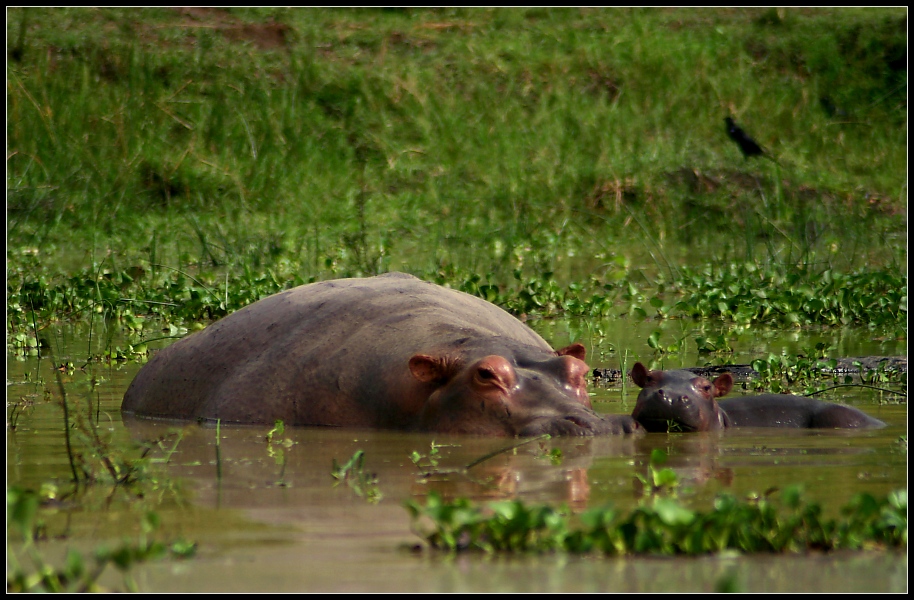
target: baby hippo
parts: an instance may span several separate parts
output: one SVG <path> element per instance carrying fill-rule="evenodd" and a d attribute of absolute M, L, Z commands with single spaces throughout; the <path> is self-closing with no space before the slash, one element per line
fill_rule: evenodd
<path fill-rule="evenodd" d="M 631 374 L 633 381 L 641 388 L 632 417 L 649 432 L 665 432 L 672 428 L 684 431 L 711 431 L 734 427 L 833 428 L 885 428 L 885 423 L 849 406 L 799 396 L 779 394 L 766 394 L 728 399 L 719 404 L 716 400 L 730 392 L 733 385 L 732 377 L 727 372 L 712 381 L 684 370 L 668 371 L 649 371 L 639 362 L 634 365 Z"/>

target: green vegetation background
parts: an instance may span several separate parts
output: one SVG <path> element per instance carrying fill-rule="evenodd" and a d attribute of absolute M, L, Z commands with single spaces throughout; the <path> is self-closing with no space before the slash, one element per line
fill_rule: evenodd
<path fill-rule="evenodd" d="M 408 9 L 20 8 L 7 10 L 7 261 L 9 330 L 90 310 L 115 312 L 135 325 L 137 315 L 153 313 L 176 320 L 218 317 L 270 293 L 313 280 L 402 270 L 478 294 L 520 313 L 603 313 L 620 300 L 693 316 L 793 322 L 886 324 L 906 329 L 907 9 Z M 745 159 L 723 129 L 730 114 L 777 159 Z"/>

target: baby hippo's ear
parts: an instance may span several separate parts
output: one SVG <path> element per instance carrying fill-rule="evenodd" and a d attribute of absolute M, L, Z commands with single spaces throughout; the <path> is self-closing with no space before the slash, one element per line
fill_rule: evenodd
<path fill-rule="evenodd" d="M 581 343 L 575 343 L 556 351 L 556 356 L 570 356 L 579 360 L 586 362 L 586 349 Z"/>
<path fill-rule="evenodd" d="M 733 384 L 733 380 L 730 373 L 724 373 L 715 379 L 712 384 L 714 389 L 713 397 L 718 398 L 726 395 L 732 390 Z"/>
<path fill-rule="evenodd" d="M 631 375 L 632 379 L 637 386 L 643 388 L 647 387 L 651 382 L 651 377 L 650 373 L 642 363 L 636 362 L 631 371 Z"/>

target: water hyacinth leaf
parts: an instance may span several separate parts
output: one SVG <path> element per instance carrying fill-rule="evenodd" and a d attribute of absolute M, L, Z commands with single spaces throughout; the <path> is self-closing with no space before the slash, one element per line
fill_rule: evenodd
<path fill-rule="evenodd" d="M 85 573 L 85 563 L 82 554 L 72 548 L 68 550 L 65 561 L 64 572 L 73 579 L 78 579 Z"/>
<path fill-rule="evenodd" d="M 495 515 L 504 520 L 510 521 L 516 518 L 520 512 L 521 507 L 517 502 L 511 501 L 505 501 L 503 502 L 494 502 L 489 505 Z"/>
<path fill-rule="evenodd" d="M 660 448 L 655 448 L 651 452 L 650 459 L 650 463 L 655 466 L 664 464 L 668 461 L 668 456 L 667 452 Z"/>
<path fill-rule="evenodd" d="M 693 522 L 695 518 L 695 513 L 679 504 L 679 502 L 673 499 L 662 497 L 656 497 L 653 506 L 662 522 L 668 525 L 687 525 Z"/>
<path fill-rule="evenodd" d="M 679 478 L 675 471 L 673 469 L 666 468 L 653 471 L 653 482 L 656 487 L 672 486 L 678 484 Z"/>
<path fill-rule="evenodd" d="M 888 501 L 891 506 L 897 510 L 906 512 L 907 508 L 907 494 L 906 490 L 895 490 L 888 495 Z"/>
<path fill-rule="evenodd" d="M 661 331 L 657 330 L 650 334 L 647 341 L 648 344 L 651 348 L 656 349 L 660 348 L 659 339 L 661 335 Z"/>
<path fill-rule="evenodd" d="M 798 508 L 801 501 L 803 491 L 801 485 L 792 485 L 784 488 L 781 495 L 782 499 L 786 506 L 793 508 Z"/>
<path fill-rule="evenodd" d="M 18 486 L 14 486 L 8 489 L 7 496 L 8 518 L 11 523 L 15 523 L 22 533 L 25 538 L 30 537 L 33 531 L 38 508 L 38 496 L 33 491 L 24 489 Z"/>

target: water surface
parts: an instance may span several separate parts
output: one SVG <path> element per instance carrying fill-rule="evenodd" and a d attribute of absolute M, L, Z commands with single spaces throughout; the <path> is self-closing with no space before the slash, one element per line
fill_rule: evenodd
<path fill-rule="evenodd" d="M 161 535 L 165 540 L 183 536 L 199 543 L 197 557 L 186 561 L 158 561 L 132 571 L 140 590 L 162 592 L 514 592 L 711 591 L 721 579 L 732 578 L 739 589 L 752 592 L 870 592 L 907 590 L 906 554 L 879 551 L 775 556 L 763 555 L 674 558 L 549 555 L 533 556 L 495 556 L 419 551 L 403 501 L 423 498 L 432 489 L 447 497 L 466 496 L 479 500 L 509 498 L 567 506 L 573 510 L 609 504 L 627 510 L 638 504 L 634 475 L 645 473 L 651 450 L 662 447 L 682 480 L 682 501 L 703 511 L 721 490 L 740 495 L 798 483 L 831 515 L 861 490 L 880 495 L 907 486 L 907 448 L 898 439 L 907 434 L 907 407 L 887 394 L 850 387 L 827 397 L 849 403 L 888 423 L 883 430 L 853 431 L 730 430 L 721 434 L 664 434 L 537 441 L 500 453 L 465 472 L 424 477 L 408 456 L 414 452 L 428 454 L 433 444 L 439 445 L 440 470 L 460 468 L 489 453 L 517 445 L 520 440 L 315 428 L 290 428 L 267 443 L 268 427 L 224 426 L 218 432 L 211 426 L 120 418 L 119 399 L 140 366 L 135 363 L 82 365 L 92 351 L 85 329 L 63 327 L 51 333 L 59 362 L 72 361 L 77 370 L 63 376 L 70 404 L 97 417 L 100 434 L 113 445 L 160 438 L 167 449 L 178 434 L 182 437 L 166 468 L 168 476 L 141 500 L 130 500 L 104 486 L 47 513 L 49 539 L 40 546 L 48 557 L 62 556 L 69 546 L 89 552 L 99 544 L 135 538 L 141 511 L 153 506 L 162 518 Z M 7 482 L 34 488 L 53 480 L 64 490 L 69 473 L 55 376 L 48 359 L 19 361 L 8 356 L 8 407 Z M 659 358 L 643 341 L 653 329 L 663 327 L 665 339 L 691 338 L 700 327 L 693 323 L 594 322 L 531 322 L 556 348 L 579 339 L 591 350 L 590 366 L 610 369 Z M 786 348 L 791 353 L 825 339 L 845 356 L 904 353 L 903 342 L 874 339 L 865 332 L 819 330 L 782 333 L 754 330 L 728 333 L 738 343 L 731 362 L 742 363 Z M 376 475 L 381 499 L 375 504 L 330 476 L 332 464 L 347 461 L 357 451 L 364 451 L 366 470 Z M 630 413 L 636 388 L 592 389 L 596 410 L 608 413 Z M 688 350 L 655 361 L 657 367 L 696 366 L 707 360 Z M 119 575 L 111 569 L 101 582 L 115 589 L 123 588 Z M 11 414 L 10 406 L 26 400 L 32 404 Z M 548 455 L 554 447 L 562 451 L 557 465 Z"/>

